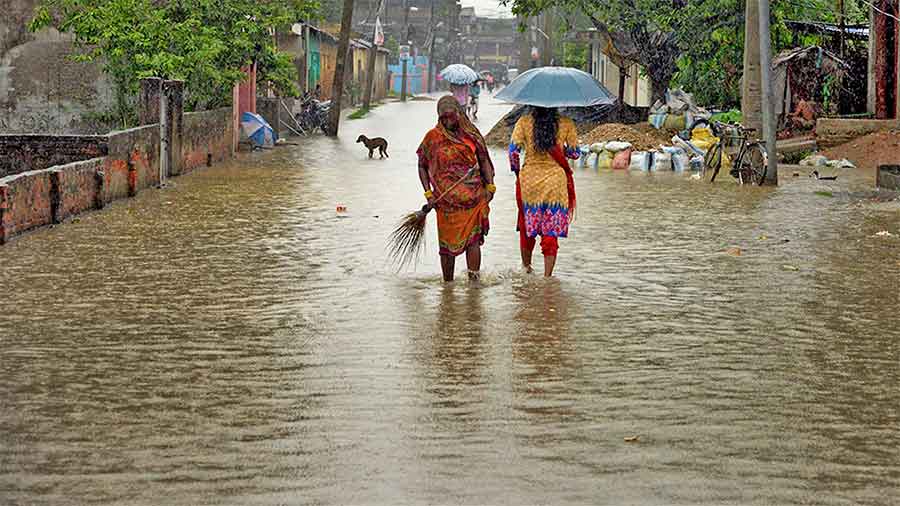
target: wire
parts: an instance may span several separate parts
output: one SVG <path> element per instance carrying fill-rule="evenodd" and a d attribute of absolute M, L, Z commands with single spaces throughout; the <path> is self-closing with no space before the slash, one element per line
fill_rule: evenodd
<path fill-rule="evenodd" d="M 859 0 L 863 3 L 867 5 L 873 9 L 873 10 L 882 14 L 897 21 L 900 21 L 900 18 L 890 13 L 884 11 L 875 6 L 873 3 L 868 0 Z M 892 5 L 895 2 L 891 1 Z"/>

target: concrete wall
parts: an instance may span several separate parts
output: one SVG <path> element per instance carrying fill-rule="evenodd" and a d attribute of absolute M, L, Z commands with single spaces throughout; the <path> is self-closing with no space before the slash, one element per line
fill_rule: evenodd
<path fill-rule="evenodd" d="M 209 111 L 184 114 L 183 118 L 184 128 L 181 147 L 182 173 L 188 173 L 199 167 L 224 160 L 232 156 L 234 148 L 232 144 L 233 134 L 232 109 L 228 107 Z"/>
<path fill-rule="evenodd" d="M 152 124 L 127 130 L 112 132 L 105 136 L 82 137 L 22 136 L 0 136 L 0 145 L 22 143 L 16 153 L 33 153 L 32 146 L 44 146 L 42 156 L 29 158 L 24 154 L 17 156 L 18 172 L 0 178 L 0 245 L 11 237 L 35 228 L 63 221 L 72 216 L 91 209 L 98 209 L 115 200 L 136 195 L 140 190 L 158 185 L 160 168 L 160 124 Z M 211 111 L 183 114 L 182 121 L 184 130 L 176 157 L 183 173 L 228 158 L 234 153 L 232 111 L 231 107 Z M 106 156 L 91 158 L 89 153 L 100 153 Z M 71 158 L 88 157 L 71 163 Z M 65 164 L 45 167 L 58 161 Z M 54 154 L 58 146 L 61 152 Z M 65 146 L 73 147 L 66 152 Z M 31 170 L 18 170 L 24 167 Z"/>
<path fill-rule="evenodd" d="M 103 126 L 83 117 L 88 112 L 108 110 L 113 102 L 114 97 L 111 85 L 97 64 L 78 63 L 71 59 L 74 49 L 71 36 L 49 28 L 35 34 L 26 29 L 40 0 L 3 0 L 3 16 L 0 16 L 0 133 L 97 133 L 104 130 Z"/>
<path fill-rule="evenodd" d="M 0 177 L 12 175 L 27 171 L 44 169 L 52 166 L 104 156 L 107 154 L 106 146 L 108 141 L 106 136 L 60 136 L 29 134 L 22 135 L 0 135 Z"/>
<path fill-rule="evenodd" d="M 830 147 L 844 143 L 861 136 L 883 130 L 900 129 L 900 120 L 839 119 L 829 118 L 822 118 L 817 121 L 816 130 L 817 143 L 821 147 Z"/>
<path fill-rule="evenodd" d="M 158 124 L 154 124 L 121 131 L 109 133 L 108 155 L 105 167 L 105 202 L 134 195 L 140 190 L 159 184 L 160 128 Z"/>

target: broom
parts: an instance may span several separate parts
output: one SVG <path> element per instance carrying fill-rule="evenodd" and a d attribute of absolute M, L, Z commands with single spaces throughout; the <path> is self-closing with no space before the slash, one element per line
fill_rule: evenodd
<path fill-rule="evenodd" d="M 471 167 L 464 176 L 452 185 L 433 201 L 433 204 L 425 204 L 421 209 L 404 216 L 397 227 L 390 236 L 389 243 L 389 255 L 391 259 L 399 268 L 403 268 L 419 258 L 425 241 L 425 229 L 428 213 L 433 209 L 433 205 L 443 199 L 447 194 L 464 181 L 473 175 L 477 167 Z"/>

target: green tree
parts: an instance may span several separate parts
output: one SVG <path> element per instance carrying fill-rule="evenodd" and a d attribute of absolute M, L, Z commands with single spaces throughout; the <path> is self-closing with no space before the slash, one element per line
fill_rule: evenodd
<path fill-rule="evenodd" d="M 313 13 L 317 5 L 311 0 L 174 0 L 166 2 L 155 0 L 43 0 L 30 24 L 32 31 L 51 26 L 63 32 L 71 32 L 81 50 L 76 59 L 101 62 L 116 87 L 116 112 L 126 126 L 141 78 L 154 76 L 185 81 L 185 105 L 188 111 L 216 107 L 229 103 L 233 85 L 243 78 L 241 67 L 257 61 L 259 79 L 272 82 L 278 92 L 287 95 L 296 95 L 296 73 L 289 56 L 276 52 L 271 33 L 275 28 L 288 25 Z"/>
<path fill-rule="evenodd" d="M 706 40 L 714 30 L 734 22 L 740 13 L 736 6 L 737 0 L 513 0 L 503 0 L 507 4 L 512 4 L 513 13 L 532 17 L 551 7 L 566 11 L 576 11 L 587 17 L 598 30 L 623 34 L 628 49 L 626 56 L 641 65 L 645 70 L 651 85 L 654 100 L 662 98 L 677 70 L 677 62 L 686 49 L 699 41 Z"/>

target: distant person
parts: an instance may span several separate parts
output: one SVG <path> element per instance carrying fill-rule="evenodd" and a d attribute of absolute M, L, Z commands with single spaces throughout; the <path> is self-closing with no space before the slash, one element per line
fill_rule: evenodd
<path fill-rule="evenodd" d="M 473 119 L 477 119 L 478 105 L 479 98 L 481 91 L 481 82 L 480 80 L 473 83 L 469 88 L 469 102 L 468 111 Z"/>
<path fill-rule="evenodd" d="M 322 95 L 321 92 L 321 84 L 317 82 L 314 92 L 314 98 L 317 100 L 321 100 Z"/>
<path fill-rule="evenodd" d="M 494 78 L 492 75 L 488 75 L 487 78 L 487 85 L 489 93 L 493 94 L 495 85 Z"/>

